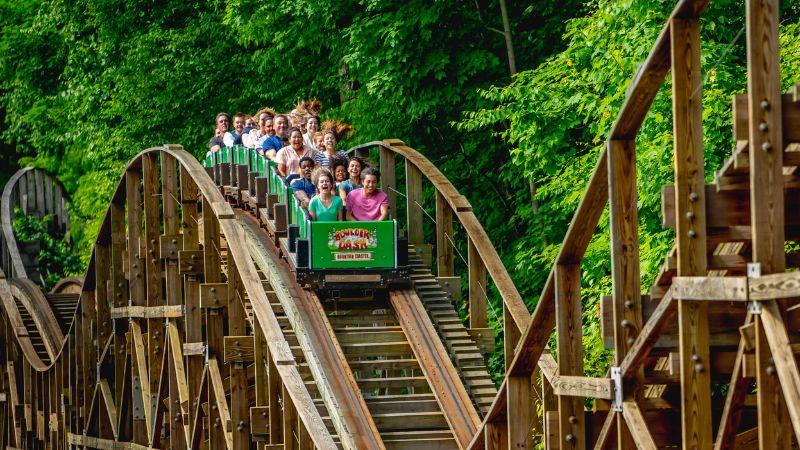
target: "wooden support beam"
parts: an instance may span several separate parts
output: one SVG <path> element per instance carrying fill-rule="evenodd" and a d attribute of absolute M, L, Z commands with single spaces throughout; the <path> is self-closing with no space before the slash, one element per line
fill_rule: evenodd
<path fill-rule="evenodd" d="M 676 301 L 673 300 L 672 292 L 670 289 L 660 302 L 629 349 L 621 363 L 620 368 L 623 378 L 630 378 L 636 376 L 636 372 L 649 353 L 652 347 L 659 338 L 662 330 L 677 308 Z"/>
<path fill-rule="evenodd" d="M 800 141 L 800 104 L 795 99 L 793 95 L 790 93 L 780 95 L 781 111 L 781 115 L 774 117 L 779 118 L 783 132 L 783 143 Z M 750 112 L 748 95 L 743 94 L 733 96 L 733 118 L 734 140 L 749 140 L 750 124 Z M 782 150 L 783 145 L 777 145 L 775 150 Z"/>
<path fill-rule="evenodd" d="M 745 302 L 750 300 L 748 281 L 747 277 L 731 277 L 679 276 L 672 279 L 672 284 L 671 288 L 674 298 L 684 301 L 689 300 L 720 301 L 743 301 Z M 794 278 L 800 279 L 796 275 Z M 760 284 L 760 286 L 765 286 L 765 284 Z"/>
<path fill-rule="evenodd" d="M 145 342 L 143 338 L 140 325 L 135 321 L 131 321 L 130 324 L 132 343 L 134 354 L 134 366 L 136 374 L 139 376 L 140 384 L 138 391 L 135 389 L 133 395 L 142 397 L 143 411 L 139 412 L 145 419 L 145 427 L 147 431 L 151 430 L 152 422 L 151 413 L 152 409 L 151 396 L 151 387 L 149 379 L 149 373 L 145 348 Z"/>
<path fill-rule="evenodd" d="M 396 192 L 397 188 L 395 170 L 395 153 L 391 150 L 384 147 L 380 147 L 380 161 L 381 183 L 382 188 L 388 197 L 390 208 L 390 212 L 393 217 L 397 217 L 396 198 Z"/>
<path fill-rule="evenodd" d="M 406 177 L 406 199 L 407 203 L 406 207 L 408 230 L 407 229 L 409 245 L 420 245 L 424 243 L 423 213 L 422 184 L 422 175 L 419 169 L 407 159 L 405 163 Z"/>
<path fill-rule="evenodd" d="M 594 445 L 593 450 L 605 450 L 610 443 L 614 427 L 617 425 L 617 421 L 618 413 L 610 411 L 609 412 L 604 421 Z"/>
<path fill-rule="evenodd" d="M 673 91 L 673 118 L 676 190 L 676 241 L 679 276 L 705 275 L 707 270 L 706 229 L 704 186 L 704 166 L 701 92 L 702 84 L 700 53 L 700 19 L 674 19 L 670 21 Z M 679 296 L 676 290 L 675 295 L 678 300 L 680 347 L 682 431 L 683 448 L 710 449 L 712 444 L 710 383 L 708 303 L 688 300 Z M 629 423 L 633 432 L 636 427 Z"/>
<path fill-rule="evenodd" d="M 102 401 L 101 410 L 105 412 L 110 423 L 111 431 L 115 439 L 118 437 L 118 430 L 117 411 L 112 392 L 106 379 L 100 379 L 98 382 L 98 388 L 100 392 L 100 397 L 97 401 Z"/>
<path fill-rule="evenodd" d="M 233 449 L 233 435 L 230 426 L 230 413 L 228 407 L 223 381 L 219 369 L 216 358 L 213 357 L 208 360 L 208 374 L 214 395 L 216 409 L 219 417 L 219 421 L 210 425 L 213 429 L 218 422 L 222 431 L 227 449 Z"/>
<path fill-rule="evenodd" d="M 163 271 L 161 256 L 159 252 L 162 221 L 161 195 L 160 168 L 160 152 L 151 152 L 142 155 L 144 224 L 145 226 L 143 243 L 146 274 L 146 284 L 147 306 L 163 306 L 164 302 L 162 289 Z M 164 336 L 163 319 L 148 319 L 147 345 L 150 375 L 149 380 L 151 382 L 150 391 L 154 392 L 158 390 L 157 382 L 160 372 L 164 346 Z"/>
<path fill-rule="evenodd" d="M 508 425 L 507 429 L 508 437 L 508 448 L 513 449 L 518 449 L 533 450 L 533 445 L 531 431 L 535 414 L 532 409 L 531 390 L 531 381 L 530 376 L 506 376 L 507 392 L 507 397 L 506 416 L 508 419 Z"/>
<path fill-rule="evenodd" d="M 784 235 L 784 183 L 782 171 L 782 148 L 783 140 L 778 31 L 779 21 L 779 2 L 775 0 L 746 0 L 746 13 L 748 86 L 748 110 L 749 122 L 748 133 L 751 181 L 750 194 L 753 262 L 759 264 L 761 274 L 779 273 L 785 270 Z M 762 320 L 756 320 L 756 363 L 757 367 L 759 447 L 763 450 L 768 449 L 791 448 L 791 438 L 787 435 L 788 417 L 783 417 L 785 407 L 776 378 L 773 373 L 768 373 L 766 368 L 771 367 L 771 354 Z"/>
<path fill-rule="evenodd" d="M 176 318 L 183 317 L 184 313 L 184 309 L 182 305 L 166 305 L 162 306 L 133 306 L 115 307 L 110 310 L 111 319 L 134 318 L 152 319 L 155 318 Z"/>
<path fill-rule="evenodd" d="M 648 428 L 647 423 L 638 404 L 633 400 L 627 400 L 623 402 L 623 415 L 627 423 L 627 427 L 636 445 L 639 450 L 657 450 L 657 446 Z"/>
<path fill-rule="evenodd" d="M 780 387 L 783 391 L 786 406 L 788 410 L 790 422 L 793 426 L 796 437 L 800 443 L 800 376 L 797 363 L 781 313 L 776 300 L 762 302 L 762 310 L 761 321 L 764 333 L 769 345 L 780 382 Z M 788 442 L 791 446 L 791 438 L 784 437 Z"/>
<path fill-rule="evenodd" d="M 580 288 L 580 266 L 576 264 L 557 264 L 555 270 L 556 308 L 557 324 L 556 328 L 557 336 L 557 346 L 560 376 L 583 376 L 582 315 Z M 560 448 L 581 449 L 586 447 L 585 433 L 584 406 L 583 398 L 579 397 L 559 395 L 558 399 Z"/>
<path fill-rule="evenodd" d="M 448 203 L 441 192 L 437 191 L 436 196 L 436 226 L 437 276 L 441 277 L 454 275 L 454 259 L 453 216 L 453 212 Z"/>
<path fill-rule="evenodd" d="M 469 312 L 470 328 L 485 328 L 487 325 L 487 306 L 488 304 L 486 278 L 486 268 L 482 260 L 472 239 L 469 239 L 468 246 L 468 265 L 469 301 Z"/>
<path fill-rule="evenodd" d="M 631 345 L 635 342 L 636 332 L 642 328 L 639 248 L 635 153 L 634 140 L 624 141 L 609 140 L 607 144 L 608 172 L 612 251 L 613 306 L 615 353 L 615 365 L 620 366 Z M 626 426 L 618 425 L 617 443 L 624 448 L 632 445 Z"/>

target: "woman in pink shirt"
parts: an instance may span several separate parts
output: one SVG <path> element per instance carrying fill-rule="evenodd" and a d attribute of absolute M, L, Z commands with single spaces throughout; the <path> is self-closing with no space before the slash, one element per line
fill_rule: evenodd
<path fill-rule="evenodd" d="M 371 167 L 368 167 L 361 171 L 361 181 L 363 188 L 354 190 L 347 194 L 346 202 L 347 206 L 347 220 L 352 221 L 377 221 L 388 219 L 389 208 L 388 197 L 386 193 L 377 188 L 380 177 L 379 171 Z"/>

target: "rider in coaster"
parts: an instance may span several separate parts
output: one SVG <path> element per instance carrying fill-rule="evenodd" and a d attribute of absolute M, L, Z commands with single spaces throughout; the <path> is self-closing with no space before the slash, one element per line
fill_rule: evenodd
<path fill-rule="evenodd" d="M 388 194 L 377 188 L 380 177 L 379 171 L 371 167 L 368 167 L 361 171 L 360 175 L 363 188 L 354 190 L 349 193 L 346 200 L 347 208 L 347 219 L 360 221 L 387 220 L 389 212 Z"/>
<path fill-rule="evenodd" d="M 293 126 L 290 130 L 290 145 L 286 146 L 279 150 L 275 158 L 279 174 L 282 176 L 294 179 L 297 175 L 301 175 L 299 161 L 304 157 L 308 157 L 314 160 L 316 151 L 311 148 L 304 145 L 301 129 Z"/>
<path fill-rule="evenodd" d="M 347 207 L 347 197 L 352 190 L 362 188 L 361 173 L 364 168 L 364 162 L 359 158 L 355 157 L 349 160 L 347 171 L 349 178 L 340 183 L 338 188 L 340 197 L 342 198 L 345 207 Z"/>
<path fill-rule="evenodd" d="M 334 191 L 338 196 L 340 184 L 347 179 L 348 175 L 347 171 L 348 159 L 338 157 L 333 159 L 331 163 L 331 169 L 333 172 L 336 185 Z"/>
<path fill-rule="evenodd" d="M 316 192 L 315 186 L 311 178 L 315 165 L 314 159 L 305 155 L 299 161 L 300 171 L 302 176 L 291 183 L 291 188 L 293 189 L 295 198 L 299 200 L 303 208 L 308 208 L 309 201 Z"/>
<path fill-rule="evenodd" d="M 318 194 L 311 199 L 308 208 L 309 215 L 313 221 L 339 221 L 343 220 L 343 205 L 341 199 L 333 193 L 334 178 L 331 172 L 326 168 L 322 167 L 316 169 L 313 173 L 312 177 Z"/>

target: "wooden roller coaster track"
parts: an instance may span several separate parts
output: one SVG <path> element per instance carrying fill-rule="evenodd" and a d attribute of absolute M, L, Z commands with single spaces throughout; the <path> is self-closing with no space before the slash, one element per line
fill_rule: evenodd
<path fill-rule="evenodd" d="M 800 261 L 785 243 L 800 239 L 794 202 L 800 186 L 800 87 L 781 95 L 778 58 L 778 0 L 747 0 L 748 93 L 734 98 L 735 151 L 709 186 L 704 181 L 699 19 L 708 1 L 679 0 L 646 61 L 637 72 L 534 311 L 530 314 L 466 198 L 420 153 L 397 140 L 376 141 L 351 150 L 379 164 L 393 212 L 400 193 L 406 198 L 404 224 L 411 250 L 408 286 L 334 297 L 298 286 L 288 264 L 286 208 L 247 164 L 229 164 L 207 171 L 177 144 L 147 149 L 129 162 L 104 217 L 84 279 L 66 278 L 48 293 L 42 291 L 35 243 L 17 243 L 12 225 L 15 211 L 55 218 L 50 226 L 67 233 L 69 224 L 63 187 L 44 172 L 28 168 L 16 174 L 3 191 L 0 290 L 0 363 L 0 442 L 5 448 L 422 449 L 641 448 L 796 448 L 800 430 L 800 376 L 797 365 L 800 285 Z M 675 184 L 663 188 L 664 226 L 676 229 L 675 246 L 648 295 L 642 295 L 639 254 L 635 139 L 649 108 L 670 70 L 673 105 Z M 615 355 L 607 377 L 584 377 L 582 347 L 581 262 L 607 203 L 610 211 L 613 290 L 601 303 L 603 335 Z M 496 343 L 487 322 L 489 282 L 500 296 L 506 373 L 498 390 L 489 377 L 483 357 Z M 465 322 L 454 307 L 462 296 L 454 231 L 457 220 L 467 237 Z M 435 224 L 425 224 L 425 190 L 435 195 Z M 434 226 L 435 245 L 425 243 L 425 227 Z M 546 346 L 554 333 L 557 346 L 553 356 Z"/>

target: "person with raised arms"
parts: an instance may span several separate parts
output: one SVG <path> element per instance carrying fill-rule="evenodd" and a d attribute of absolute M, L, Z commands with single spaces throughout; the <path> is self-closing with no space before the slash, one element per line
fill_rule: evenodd
<path fill-rule="evenodd" d="M 347 210 L 347 219 L 350 221 L 379 221 L 388 219 L 389 209 L 388 195 L 377 187 L 380 179 L 380 174 L 378 170 L 371 167 L 367 167 L 360 173 L 363 188 L 354 190 L 349 193 L 346 198 Z"/>

